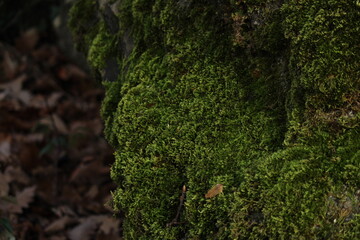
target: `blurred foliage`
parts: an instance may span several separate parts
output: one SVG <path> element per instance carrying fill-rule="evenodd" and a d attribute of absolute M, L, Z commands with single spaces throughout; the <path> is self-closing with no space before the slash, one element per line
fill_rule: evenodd
<path fill-rule="evenodd" d="M 1 1 L 0 6 L 0 15 L 2 16 L 0 20 L 0 41 L 11 42 L 22 32 L 30 28 L 35 27 L 39 30 L 43 32 L 52 32 L 52 21 L 59 13 L 59 6 L 62 0 L 20 0 L 18 1 Z M 48 37 L 51 37 L 50 33 Z"/>
<path fill-rule="evenodd" d="M 0 218 L 0 240 L 15 240 L 15 237 L 13 235 L 13 230 L 10 224 L 9 220 L 8 220 L 4 218 Z"/>

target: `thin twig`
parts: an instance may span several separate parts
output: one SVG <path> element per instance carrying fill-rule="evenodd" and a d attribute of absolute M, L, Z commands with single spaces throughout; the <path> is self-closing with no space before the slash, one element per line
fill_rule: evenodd
<path fill-rule="evenodd" d="M 182 224 L 185 222 L 180 222 L 178 221 L 179 219 L 182 207 L 184 204 L 184 202 L 186 194 L 186 187 L 184 184 L 182 188 L 182 193 L 180 197 L 180 201 L 176 216 L 175 217 L 171 222 L 166 225 L 168 227 L 174 226 L 177 225 Z"/>

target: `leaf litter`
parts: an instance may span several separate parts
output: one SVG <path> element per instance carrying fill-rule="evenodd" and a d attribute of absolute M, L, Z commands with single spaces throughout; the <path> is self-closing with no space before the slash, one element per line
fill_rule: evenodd
<path fill-rule="evenodd" d="M 122 239 L 121 218 L 113 218 L 114 212 L 109 206 L 111 199 L 111 191 L 116 189 L 109 176 L 109 167 L 113 161 L 112 149 L 108 146 L 102 134 L 103 125 L 99 115 L 101 100 L 104 94 L 103 89 L 96 85 L 87 72 L 68 59 L 54 43 L 46 43 L 37 29 L 32 28 L 23 32 L 15 41 L 14 46 L 0 42 L 0 218 L 11 225 L 16 239 L 51 239 L 55 240 Z"/>

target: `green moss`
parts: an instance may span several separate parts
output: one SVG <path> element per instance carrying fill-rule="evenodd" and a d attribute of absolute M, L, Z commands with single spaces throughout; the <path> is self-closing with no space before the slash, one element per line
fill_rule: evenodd
<path fill-rule="evenodd" d="M 101 71 L 109 57 L 121 42 L 121 37 L 129 34 L 134 43 L 130 56 L 116 51 L 121 71 L 115 82 L 104 82 L 106 93 L 101 113 L 106 124 L 105 135 L 116 150 L 116 159 L 110 175 L 119 186 L 114 194 L 115 207 L 125 213 L 124 234 L 127 239 L 358 239 L 359 235 L 351 230 L 359 228 L 360 142 L 359 137 L 359 61 L 360 51 L 357 38 L 360 28 L 355 24 L 360 14 L 354 3 L 347 1 L 244 1 L 218 1 L 211 4 L 205 1 L 121 0 L 119 17 L 120 32 L 111 36 L 100 19 L 95 35 L 91 30 L 83 37 L 88 57 L 93 67 Z M 187 185 L 186 202 L 174 227 L 166 226 L 176 217 L 182 185 Z M 213 198 L 205 199 L 205 194 L 213 185 L 224 184 L 224 192 Z M 73 14 L 74 18 L 89 22 L 89 15 Z"/>
<path fill-rule="evenodd" d="M 69 20 L 68 25 L 73 33 L 73 37 L 76 44 L 77 49 L 86 53 L 87 53 L 92 40 L 96 36 L 98 29 L 98 24 L 99 20 L 97 16 L 97 2 L 94 0 L 79 0 L 74 4 L 70 10 L 69 15 Z"/>
<path fill-rule="evenodd" d="M 111 54 L 113 53 L 116 39 L 116 36 L 111 36 L 107 31 L 104 23 L 102 22 L 99 27 L 97 35 L 94 38 L 91 42 L 89 47 L 87 59 L 90 64 L 91 64 L 93 68 L 98 69 L 103 69 L 105 66 L 106 59 L 110 58 Z"/>

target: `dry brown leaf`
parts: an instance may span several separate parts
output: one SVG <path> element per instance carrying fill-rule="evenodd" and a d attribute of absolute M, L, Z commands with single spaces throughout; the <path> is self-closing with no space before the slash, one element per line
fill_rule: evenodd
<path fill-rule="evenodd" d="M 29 104 L 30 107 L 38 108 L 40 109 L 48 107 L 46 105 L 45 99 L 44 101 L 44 96 L 40 94 L 37 94 L 33 96 L 30 101 Z"/>
<path fill-rule="evenodd" d="M 67 68 L 65 67 L 67 66 L 62 66 L 57 70 L 57 74 L 58 78 L 60 78 L 62 80 L 68 80 L 70 78 L 70 74 Z"/>
<path fill-rule="evenodd" d="M 92 185 L 88 192 L 86 193 L 86 197 L 89 199 L 93 199 L 98 195 L 99 191 L 99 186 L 97 185 Z"/>
<path fill-rule="evenodd" d="M 26 185 L 29 184 L 30 180 L 30 179 L 27 175 L 19 166 L 15 167 L 14 166 L 11 166 L 7 167 L 4 173 L 6 178 L 7 182 L 18 182 Z"/>
<path fill-rule="evenodd" d="M 223 192 L 223 185 L 221 184 L 217 184 L 211 188 L 207 193 L 206 195 L 205 193 L 205 198 L 212 198 Z"/>
<path fill-rule="evenodd" d="M 101 161 L 99 159 L 95 159 L 91 156 L 86 156 L 88 157 L 84 157 L 82 161 L 78 166 L 72 173 L 70 178 L 70 182 L 77 182 L 77 181 L 93 179 L 94 177 L 99 175 L 108 174 L 110 170 L 109 167 L 103 166 Z"/>
<path fill-rule="evenodd" d="M 106 196 L 103 200 L 104 204 L 104 206 L 107 210 L 111 212 L 115 212 L 113 199 L 112 195 L 110 195 Z"/>
<path fill-rule="evenodd" d="M 5 175 L 1 173 L 0 174 L 0 197 L 8 196 L 9 189 L 9 185 Z"/>
<path fill-rule="evenodd" d="M 8 161 L 8 160 L 11 155 L 11 145 L 10 143 L 11 141 L 9 137 L 7 138 L 3 138 L 5 139 L 0 140 L 0 163 L 1 161 L 5 162 Z"/>
<path fill-rule="evenodd" d="M 17 95 L 17 99 L 19 99 L 23 104 L 28 105 L 29 105 L 30 102 L 32 98 L 32 94 L 28 91 L 22 90 L 24 91 L 20 91 Z"/>
<path fill-rule="evenodd" d="M 16 150 L 19 162 L 21 163 L 21 167 L 26 171 L 30 171 L 38 166 L 42 164 L 42 159 L 38 157 L 39 155 L 39 150 L 38 146 L 34 143 L 29 142 L 31 143 L 19 143 Z"/>
<path fill-rule="evenodd" d="M 39 122 L 42 124 L 47 125 L 51 128 L 58 131 L 59 133 L 67 135 L 69 132 L 68 128 L 62 119 L 56 114 L 52 114 L 52 116 L 49 116 L 40 120 Z"/>
<path fill-rule="evenodd" d="M 45 228 L 45 232 L 49 233 L 56 232 L 64 230 L 66 226 L 75 222 L 76 221 L 75 219 L 68 216 L 64 216 L 56 220 L 49 225 Z"/>
<path fill-rule="evenodd" d="M 33 88 L 35 88 L 39 91 L 45 92 L 45 91 L 49 92 L 56 91 L 60 90 L 60 88 L 56 81 L 52 75 L 47 73 L 43 73 L 40 77 L 37 78 Z"/>
<path fill-rule="evenodd" d="M 61 133 L 64 134 L 68 134 L 69 132 L 69 131 L 66 125 L 62 119 L 56 114 L 53 114 L 52 117 L 55 124 L 56 129 Z"/>
<path fill-rule="evenodd" d="M 97 118 L 96 119 L 85 121 L 73 121 L 70 128 L 72 133 L 81 132 L 88 132 L 92 134 L 97 136 L 101 134 L 102 134 L 103 128 L 103 124 L 101 120 Z"/>
<path fill-rule="evenodd" d="M 68 66 L 67 64 L 67 69 L 70 74 L 71 77 L 78 79 L 83 79 L 88 77 L 87 73 L 85 72 L 77 66 L 73 64 L 69 64 Z"/>
<path fill-rule="evenodd" d="M 101 215 L 99 216 L 92 216 L 82 220 L 81 223 L 74 228 L 68 232 L 68 237 L 72 240 L 86 240 L 91 239 L 92 235 L 94 235 L 95 231 L 97 227 L 106 217 Z"/>
<path fill-rule="evenodd" d="M 94 120 L 90 122 L 90 126 L 93 132 L 93 134 L 98 135 L 100 135 L 103 131 L 103 124 L 101 120 L 99 119 L 94 119 Z"/>
<path fill-rule="evenodd" d="M 56 208 L 52 209 L 52 213 L 53 211 L 58 217 L 69 216 L 75 217 L 76 215 L 74 211 L 68 206 L 66 205 L 61 205 L 63 206 L 59 206 Z"/>
<path fill-rule="evenodd" d="M 22 86 L 23 82 L 27 79 L 27 75 L 25 74 L 23 74 L 18 77 L 10 82 L 2 84 L 0 84 L 0 89 L 4 90 L 9 95 L 16 98 L 18 93 L 22 90 Z"/>
<path fill-rule="evenodd" d="M 16 196 L 16 204 L 10 204 L 9 207 L 9 212 L 14 213 L 22 213 L 22 211 L 23 209 L 28 207 L 29 205 L 33 200 L 35 194 L 36 186 L 34 186 L 26 188 L 22 191 L 17 193 Z"/>
<path fill-rule="evenodd" d="M 33 49 L 34 49 L 39 39 L 39 33 L 37 29 L 35 28 L 31 28 L 26 31 L 22 33 L 20 37 L 18 37 L 15 41 L 16 48 L 21 51 L 25 53 L 29 52 Z"/>
<path fill-rule="evenodd" d="M 24 135 L 25 134 L 14 133 L 13 135 L 12 133 L 12 138 L 16 141 L 18 141 L 28 143 L 39 142 L 43 141 L 45 137 L 44 134 L 45 133 L 31 133 Z"/>
<path fill-rule="evenodd" d="M 9 51 L 5 51 L 2 55 L 3 59 L 3 66 L 4 76 L 6 79 L 10 79 L 14 78 L 18 67 L 18 63 L 11 57 Z"/>
<path fill-rule="evenodd" d="M 69 65 L 64 65 L 59 68 L 57 73 L 59 78 L 63 80 L 68 80 L 71 78 L 80 79 L 84 79 L 88 77 L 88 76 L 85 72 L 75 65 L 71 64 L 67 64 Z"/>
<path fill-rule="evenodd" d="M 7 93 L 5 92 L 0 92 L 0 101 L 2 101 L 6 99 L 7 95 Z"/>
<path fill-rule="evenodd" d="M 101 231 L 107 235 L 111 233 L 117 233 L 119 230 L 120 219 L 116 219 L 110 216 L 106 218 L 105 218 L 100 227 L 100 231 Z"/>
<path fill-rule="evenodd" d="M 65 240 L 68 239 L 64 236 L 52 236 L 51 235 L 50 240 Z"/>
<path fill-rule="evenodd" d="M 59 92 L 55 92 L 53 93 L 48 97 L 47 102 L 48 107 L 50 107 L 51 108 L 56 106 L 58 101 L 59 101 L 59 100 L 63 95 L 63 93 Z"/>
<path fill-rule="evenodd" d="M 14 114 L 10 114 L 2 115 L 1 112 L 1 106 L 0 108 L 0 117 L 1 115 L 0 122 L 0 129 L 2 130 L 4 129 L 5 131 L 11 129 L 24 130 L 28 131 L 33 127 L 34 123 L 29 119 L 23 119 L 18 116 L 19 115 Z M 16 106 L 13 105 L 13 110 L 18 110 L 20 107 L 20 105 Z"/>
<path fill-rule="evenodd" d="M 33 51 L 31 53 L 34 58 L 39 61 L 46 62 L 49 66 L 53 66 L 57 64 L 58 63 L 59 53 L 60 55 L 59 49 L 55 46 L 48 45 L 44 45 Z"/>

